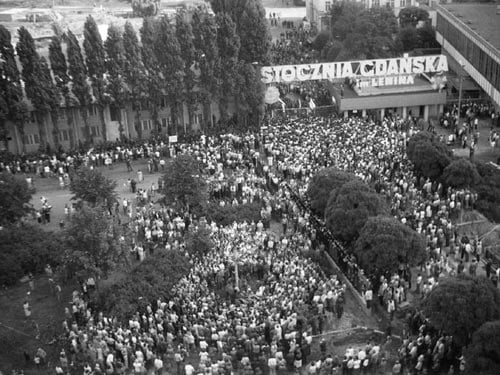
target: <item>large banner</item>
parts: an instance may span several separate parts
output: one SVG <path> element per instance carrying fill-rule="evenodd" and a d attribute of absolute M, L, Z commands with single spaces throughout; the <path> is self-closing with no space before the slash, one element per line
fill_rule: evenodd
<path fill-rule="evenodd" d="M 428 56 L 422 56 L 368 60 L 326 63 L 273 66 L 262 67 L 261 72 L 262 82 L 266 84 L 275 83 L 288 83 L 296 81 L 321 80 L 342 80 L 346 78 L 356 79 L 395 76 L 406 76 L 427 73 L 442 73 L 448 71 L 448 63 L 445 55 L 430 55 Z"/>

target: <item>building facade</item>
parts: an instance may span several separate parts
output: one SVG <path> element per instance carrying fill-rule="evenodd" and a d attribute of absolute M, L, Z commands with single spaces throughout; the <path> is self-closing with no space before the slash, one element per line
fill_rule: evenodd
<path fill-rule="evenodd" d="M 211 103 L 211 118 L 204 121 L 203 110 L 201 104 L 195 112 L 192 119 L 189 119 L 189 113 L 185 104 L 177 119 L 178 128 L 175 128 L 170 109 L 164 100 L 158 111 L 158 125 L 156 127 L 152 111 L 146 107 L 136 110 L 129 104 L 121 110 L 120 117 L 108 107 L 104 107 L 103 118 L 97 105 L 91 105 L 84 109 L 85 113 L 79 108 L 61 109 L 57 120 L 58 132 L 54 131 L 54 124 L 50 115 L 42 116 L 36 116 L 34 111 L 30 112 L 29 120 L 23 124 L 23 134 L 15 124 L 7 122 L 8 134 L 7 151 L 17 154 L 30 153 L 38 151 L 42 143 L 48 144 L 53 151 L 57 141 L 65 151 L 86 143 L 98 144 L 104 141 L 116 141 L 122 135 L 129 139 L 148 139 L 154 134 L 166 135 L 173 134 L 191 129 L 195 130 L 200 128 L 204 123 L 208 126 L 212 126 L 220 117 L 217 103 Z"/>
<path fill-rule="evenodd" d="M 468 75 L 473 79 L 495 106 L 500 111 L 500 14 L 496 14 L 496 4 L 469 3 L 467 4 L 455 4 L 437 5 L 436 38 L 442 47 L 443 53 L 447 55 L 450 67 L 459 77 L 459 82 L 463 79 L 463 75 Z"/>

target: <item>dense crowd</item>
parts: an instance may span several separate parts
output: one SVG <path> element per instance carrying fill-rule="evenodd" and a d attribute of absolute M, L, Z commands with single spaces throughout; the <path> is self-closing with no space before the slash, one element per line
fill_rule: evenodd
<path fill-rule="evenodd" d="M 312 337 L 342 317 L 346 286 L 336 277 L 327 277 L 319 267 L 305 256 L 311 251 L 326 246 L 317 240 L 325 224 L 310 211 L 305 193 L 312 177 L 320 168 L 333 167 L 352 172 L 384 196 L 390 204 L 391 214 L 426 237 L 428 261 L 420 265 L 422 272 L 415 277 L 404 263 L 396 274 L 387 273 L 379 280 L 367 280 L 351 255 L 346 254 L 338 264 L 364 296 L 368 306 L 380 302 L 391 318 L 413 289 L 423 297 L 437 284 L 443 275 L 464 272 L 474 273 L 483 254 L 480 239 L 459 235 L 453 222 L 461 210 L 472 208 L 477 195 L 469 190 L 444 189 L 440 184 L 415 177 L 405 155 L 406 142 L 415 131 L 413 124 L 398 118 L 387 118 L 379 124 L 358 119 L 305 117 L 301 118 L 276 118 L 259 134 L 204 136 L 193 142 L 180 144 L 167 148 L 171 157 L 184 153 L 191 154 L 200 161 L 210 187 L 210 198 L 222 205 L 257 201 L 262 205 L 261 221 L 239 223 L 224 227 L 195 216 L 190 211 L 178 212 L 171 208 L 149 204 L 135 210 L 123 202 L 123 213 L 130 216 L 135 239 L 133 251 L 141 262 L 152 252 L 168 249 L 185 252 L 185 234 L 205 227 L 216 245 L 206 257 L 193 257 L 191 271 L 176 287 L 171 298 L 166 300 L 160 296 L 143 311 L 139 311 L 125 324 L 92 309 L 85 294 L 76 292 L 64 325 L 70 344 L 62 354 L 59 369 L 64 372 L 78 361 L 85 361 L 85 374 L 143 372 L 154 369 L 159 373 L 174 362 L 178 374 L 267 373 L 306 368 L 313 373 L 331 373 L 333 368 L 346 371 L 378 368 L 389 359 L 380 353 L 376 344 L 348 353 L 343 361 L 324 353 L 320 361 L 309 364 Z M 91 150 L 81 157 L 82 164 L 106 167 L 106 158 Z M 157 155 L 158 145 L 145 143 L 136 157 L 165 157 L 164 151 Z M 112 163 L 128 160 L 129 149 L 118 147 L 110 148 Z M 278 234 L 268 229 L 270 216 L 282 224 L 283 232 Z M 436 365 L 433 356 L 422 368 Z M 425 349 L 439 347 L 432 340 Z M 396 366 L 405 367 L 402 355 Z M 461 258 L 462 262 L 456 265 L 454 258 Z"/>
<path fill-rule="evenodd" d="M 216 183 L 211 193 L 216 200 L 241 197 L 255 198 L 262 202 L 264 219 L 269 214 L 281 215 L 286 230 L 279 236 L 267 230 L 262 221 L 236 224 L 229 227 L 221 227 L 192 216 L 187 212 L 179 214 L 168 208 L 145 206 L 136 213 L 132 221 L 138 242 L 134 249 L 140 262 L 149 254 L 143 245 L 152 246 L 149 251 L 161 251 L 166 248 L 182 251 L 184 234 L 189 230 L 208 229 L 216 246 L 206 257 L 192 259 L 192 268 L 189 276 L 181 280 L 168 301 L 158 300 L 142 312 L 131 318 L 128 325 L 121 326 L 111 318 L 92 312 L 84 298 L 78 292 L 74 296 L 72 315 L 65 324 L 70 342 L 70 361 L 61 361 L 65 368 L 78 357 L 87 360 L 91 367 L 84 367 L 94 372 L 121 373 L 129 369 L 139 374 L 154 367 L 159 373 L 164 363 L 176 363 L 178 373 L 193 373 L 195 364 L 197 373 L 228 373 L 234 370 L 245 373 L 264 373 L 304 368 L 310 353 L 312 335 L 322 332 L 330 320 L 342 318 L 346 286 L 336 277 L 326 277 L 317 264 L 301 255 L 313 246 L 313 232 L 309 231 L 307 220 L 301 216 L 297 207 L 287 197 L 287 192 L 274 177 L 269 160 L 260 158 L 258 139 L 253 135 L 242 137 L 229 135 L 216 138 L 208 137 L 195 143 L 180 145 L 178 151 L 196 156 Z M 228 298 L 222 298 L 218 290 L 235 281 L 235 268 L 239 268 L 239 280 Z M 244 281 L 257 275 L 256 285 Z M 124 212 L 129 213 L 128 204 Z"/>

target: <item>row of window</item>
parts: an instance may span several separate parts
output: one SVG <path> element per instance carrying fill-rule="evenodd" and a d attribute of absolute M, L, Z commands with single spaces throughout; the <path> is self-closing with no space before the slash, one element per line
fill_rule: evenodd
<path fill-rule="evenodd" d="M 149 119 L 146 119 L 141 121 L 141 130 L 146 131 L 150 130 L 149 131 L 154 129 L 153 120 Z M 165 117 L 167 118 L 162 118 L 160 119 L 161 127 L 163 128 L 167 128 L 173 125 L 173 122 L 171 117 Z M 201 123 L 203 118 L 202 114 L 195 114 L 193 119 L 195 124 L 197 125 Z"/>
<path fill-rule="evenodd" d="M 86 109 L 86 113 L 87 117 L 96 116 L 98 115 L 98 110 L 97 106 L 90 106 Z M 31 111 L 29 115 L 30 116 L 29 120 L 32 124 L 37 122 L 36 115 L 35 111 Z M 63 122 L 66 120 L 66 116 L 64 112 L 60 111 L 59 113 L 58 120 Z"/>
<path fill-rule="evenodd" d="M 24 144 L 29 145 L 34 145 L 40 143 L 40 139 L 39 134 L 26 134 L 23 140 Z M 58 138 L 59 142 L 68 142 L 70 139 L 70 134 L 69 130 L 64 129 L 59 131 Z M 100 127 L 96 126 L 90 126 L 90 135 L 93 137 L 99 137 L 101 133 Z M 85 128 L 82 128 L 82 133 L 86 134 L 85 133 Z"/>
<path fill-rule="evenodd" d="M 436 30 L 461 54 L 478 70 L 480 74 L 484 76 L 497 90 L 500 90 L 500 65 L 486 53 L 481 48 L 462 33 L 459 29 L 438 13 L 437 18 L 437 25 Z"/>

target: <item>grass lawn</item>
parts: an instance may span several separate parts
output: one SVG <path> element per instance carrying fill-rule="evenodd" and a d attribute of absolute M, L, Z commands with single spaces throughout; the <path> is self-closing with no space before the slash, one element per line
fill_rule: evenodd
<path fill-rule="evenodd" d="M 47 277 L 41 276 L 35 279 L 35 289 L 28 297 L 29 285 L 24 283 L 0 292 L 0 308 L 2 312 L 0 316 L 0 370 L 6 374 L 15 369 L 24 369 L 25 375 L 40 374 L 40 370 L 36 369 L 33 360 L 36 350 L 40 347 L 47 352 L 47 360 L 54 364 L 58 359 L 60 345 L 58 341 L 50 343 L 62 333 L 62 322 L 64 318 L 64 308 L 71 299 L 71 294 L 76 285 L 70 284 L 65 284 L 59 302 L 50 288 Z M 29 301 L 32 311 L 31 320 L 25 320 L 23 305 L 25 300 Z M 29 353 L 30 361 L 26 362 L 23 351 Z"/>

